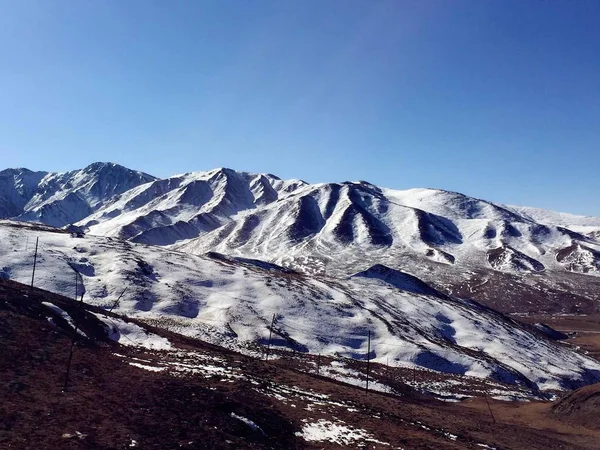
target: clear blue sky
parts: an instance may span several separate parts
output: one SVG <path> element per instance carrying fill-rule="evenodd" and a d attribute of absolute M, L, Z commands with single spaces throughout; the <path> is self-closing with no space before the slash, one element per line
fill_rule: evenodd
<path fill-rule="evenodd" d="M 600 216 L 600 3 L 596 0 L 557 1 L 523 0 L 271 0 L 157 0 L 104 0 L 98 1 L 0 0 L 0 153 L 2 166 L 61 171 L 82 167 L 94 161 L 112 161 L 159 176 L 223 166 L 315 182 L 364 179 L 390 188 L 433 187 L 453 190 L 495 201 L 549 208 Z"/>

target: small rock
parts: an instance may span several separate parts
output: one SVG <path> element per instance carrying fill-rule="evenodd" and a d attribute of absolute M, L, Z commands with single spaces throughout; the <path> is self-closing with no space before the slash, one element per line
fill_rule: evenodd
<path fill-rule="evenodd" d="M 75 433 L 65 433 L 60 436 L 64 439 L 71 439 L 77 437 L 75 438 L 84 439 L 88 435 L 75 430 Z"/>

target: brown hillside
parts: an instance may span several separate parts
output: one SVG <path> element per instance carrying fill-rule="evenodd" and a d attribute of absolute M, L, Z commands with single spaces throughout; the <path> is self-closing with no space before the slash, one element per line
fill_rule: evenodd
<path fill-rule="evenodd" d="M 493 419 L 483 398 L 475 398 L 463 403 L 443 402 L 415 394 L 407 383 L 401 395 L 372 392 L 366 393 L 364 388 L 330 380 L 279 360 L 268 363 L 195 340 L 164 332 L 176 349 L 167 351 L 152 351 L 136 347 L 124 347 L 108 341 L 90 316 L 85 329 L 89 339 L 78 338 L 67 392 L 62 391 L 72 334 L 66 323 L 51 323 L 40 300 L 61 305 L 74 316 L 87 317 L 87 307 L 77 313 L 78 305 L 70 299 L 36 289 L 30 294 L 25 286 L 0 281 L 0 449 L 7 449 L 191 449 L 328 449 L 351 448 L 388 449 L 585 449 L 600 448 L 600 432 L 573 426 L 563 421 L 547 402 L 506 402 L 490 400 Z M 335 442 L 306 440 L 311 425 L 329 433 L 341 428 Z M 373 373 L 384 369 L 373 363 Z"/>

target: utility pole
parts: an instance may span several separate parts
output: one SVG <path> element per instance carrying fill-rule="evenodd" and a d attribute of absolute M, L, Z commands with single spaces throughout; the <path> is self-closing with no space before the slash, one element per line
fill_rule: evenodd
<path fill-rule="evenodd" d="M 119 296 L 113 305 L 109 310 L 108 312 L 110 313 L 118 304 L 120 300 L 127 290 L 128 288 L 128 286 L 125 287 L 125 288 Z"/>
<path fill-rule="evenodd" d="M 391 389 L 390 385 L 389 387 L 389 382 L 391 379 L 389 367 L 389 355 L 387 355 L 386 358 L 386 377 L 387 381 L 386 382 L 387 386 L 386 387 L 386 391 L 389 393 Z"/>
<path fill-rule="evenodd" d="M 366 383 L 366 392 L 368 392 L 369 384 L 370 363 L 370 353 L 371 333 L 369 329 L 368 334 L 368 344 L 367 363 Z"/>
<path fill-rule="evenodd" d="M 492 417 L 493 423 L 496 423 L 494 414 L 493 413 L 490 404 L 489 405 L 487 390 L 484 393 L 484 397 L 490 413 L 491 417 Z"/>
<path fill-rule="evenodd" d="M 30 287 L 32 290 L 34 283 L 35 272 L 36 266 L 38 250 L 38 247 L 39 237 L 37 237 L 36 240 L 36 244 L 34 256 L 33 270 L 32 273 L 31 285 Z"/>
<path fill-rule="evenodd" d="M 66 374 L 64 383 L 63 392 L 67 392 L 70 370 L 74 348 L 75 343 L 79 327 L 78 328 L 79 322 L 74 315 L 73 318 L 75 325 L 74 333 L 72 339 L 68 361 L 67 366 Z M 78 291 L 77 289 L 78 285 L 78 279 L 79 273 L 71 266 L 75 273 L 76 284 L 75 285 L 75 301 L 77 301 L 77 297 Z M 80 309 L 82 309 L 83 303 L 83 298 L 84 294 L 82 292 L 81 298 L 79 304 Z"/>
<path fill-rule="evenodd" d="M 277 314 L 273 314 L 272 320 L 270 328 L 269 339 L 268 344 L 265 361 L 268 361 L 270 350 L 271 341 L 272 337 L 272 332 L 274 324 L 275 316 Z"/>

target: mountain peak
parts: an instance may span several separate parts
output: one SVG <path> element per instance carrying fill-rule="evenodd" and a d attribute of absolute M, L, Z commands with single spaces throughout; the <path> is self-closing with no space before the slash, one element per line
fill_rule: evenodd
<path fill-rule="evenodd" d="M 112 162 L 104 162 L 99 161 L 90 164 L 83 170 L 96 170 L 101 169 L 107 167 L 114 167 L 118 166 L 124 168 L 124 167 Z"/>
<path fill-rule="evenodd" d="M 139 171 L 134 170 L 113 162 L 93 162 L 80 171 L 86 173 L 96 173 L 110 171 L 116 171 L 126 173 L 131 173 L 140 174 L 147 178 L 155 179 L 157 178 L 153 176 Z"/>
<path fill-rule="evenodd" d="M 22 175 L 41 174 L 45 175 L 49 172 L 41 171 L 34 171 L 27 168 L 21 167 L 17 167 L 19 168 L 8 168 L 0 171 L 0 176 L 5 175 L 15 176 Z"/>

